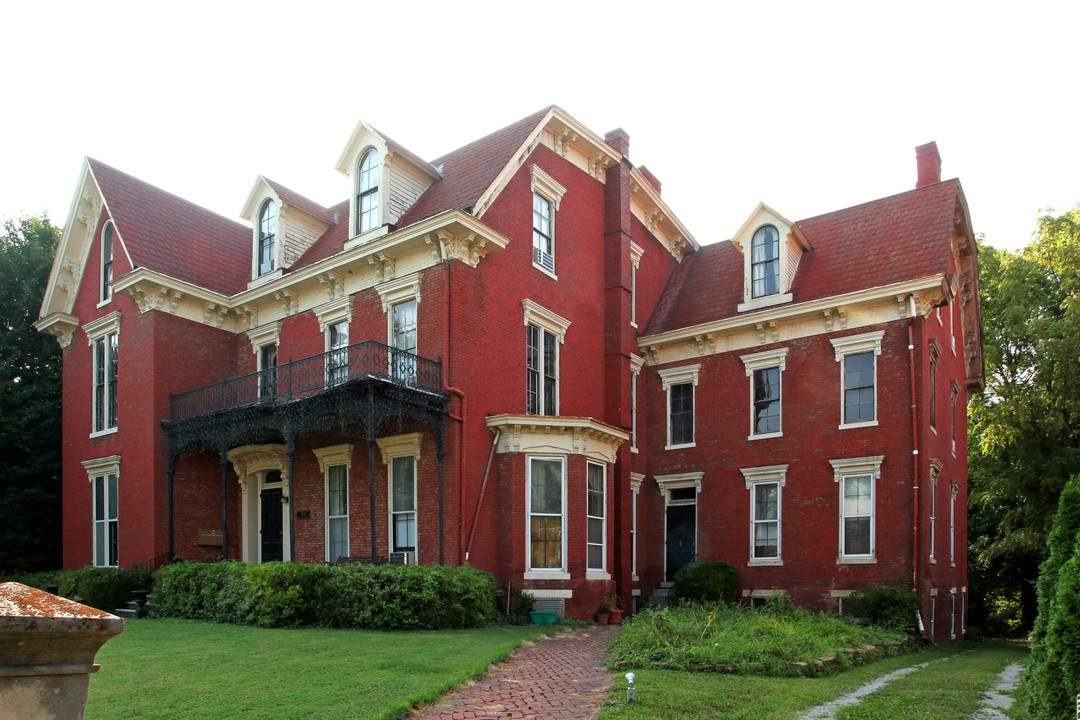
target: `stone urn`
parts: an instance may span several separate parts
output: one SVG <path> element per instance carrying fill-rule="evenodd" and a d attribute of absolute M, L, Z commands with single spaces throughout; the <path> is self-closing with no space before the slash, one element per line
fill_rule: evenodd
<path fill-rule="evenodd" d="M 105 642 L 123 631 L 124 621 L 112 615 L 19 583 L 0 583 L 0 720 L 82 720 L 88 694 L 89 674 L 101 668 L 93 662 L 96 654 Z"/>

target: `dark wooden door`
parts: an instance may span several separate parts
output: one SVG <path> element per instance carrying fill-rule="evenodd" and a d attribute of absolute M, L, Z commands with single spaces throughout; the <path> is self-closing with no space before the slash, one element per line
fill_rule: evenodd
<path fill-rule="evenodd" d="M 282 502 L 283 492 L 281 488 L 268 488 L 261 491 L 261 553 L 260 558 L 261 562 L 279 561 L 283 560 L 283 521 Z"/>
<path fill-rule="evenodd" d="M 669 506 L 666 511 L 666 581 L 672 581 L 675 573 L 683 567 L 694 560 L 696 556 L 696 505 L 692 504 Z"/>

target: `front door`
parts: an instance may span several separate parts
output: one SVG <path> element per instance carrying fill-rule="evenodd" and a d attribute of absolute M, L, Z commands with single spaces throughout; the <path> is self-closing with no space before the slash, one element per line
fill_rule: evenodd
<path fill-rule="evenodd" d="M 666 568 L 665 579 L 670 582 L 677 571 L 694 560 L 696 555 L 696 504 L 682 504 L 678 505 L 669 505 L 666 510 Z"/>
<path fill-rule="evenodd" d="M 260 511 L 261 519 L 260 530 L 261 534 L 261 547 L 260 562 L 279 561 L 283 560 L 283 519 L 282 503 L 283 491 L 281 487 L 263 489 L 260 494 L 261 507 Z"/>

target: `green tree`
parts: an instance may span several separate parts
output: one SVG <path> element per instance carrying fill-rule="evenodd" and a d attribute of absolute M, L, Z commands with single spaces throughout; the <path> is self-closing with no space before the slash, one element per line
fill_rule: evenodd
<path fill-rule="evenodd" d="M 986 391 L 972 401 L 970 419 L 970 529 L 973 590 L 1020 598 L 1022 629 L 1031 630 L 1036 613 L 1036 593 L 1031 571 L 1046 557 L 1046 543 L 1060 494 L 1068 478 L 1080 470 L 1077 424 L 1080 413 L 1080 253 L 1080 206 L 1057 216 L 1049 212 L 1039 219 L 1032 243 L 1015 254 L 980 244 L 980 278 L 987 380 Z"/>
<path fill-rule="evenodd" d="M 0 570 L 39 570 L 60 566 L 61 351 L 55 340 L 34 329 L 60 233 L 45 215 L 5 221 L 0 239 L 0 436 L 3 440 L 4 469 L 0 474 Z"/>
<path fill-rule="evenodd" d="M 1077 632 L 1077 627 L 1069 627 L 1068 616 L 1063 616 L 1057 605 L 1059 589 L 1066 605 L 1074 602 L 1075 588 L 1065 587 L 1060 580 L 1063 572 L 1077 573 L 1076 543 L 1080 528 L 1080 474 L 1070 479 L 1061 494 L 1058 508 L 1048 540 L 1049 555 L 1040 568 L 1038 583 L 1038 613 L 1031 636 L 1031 656 L 1024 678 L 1024 687 L 1031 712 L 1037 717 L 1058 717 L 1071 699 L 1071 691 L 1063 685 L 1061 670 L 1062 651 L 1060 634 L 1065 631 Z M 1080 623 L 1080 614 L 1074 614 L 1073 625 Z"/>

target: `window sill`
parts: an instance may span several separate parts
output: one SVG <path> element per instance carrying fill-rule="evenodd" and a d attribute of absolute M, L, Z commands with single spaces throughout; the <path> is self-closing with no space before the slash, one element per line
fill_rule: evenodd
<path fill-rule="evenodd" d="M 680 444 L 670 444 L 665 446 L 664 450 L 672 450 L 687 449 L 696 447 L 695 441 L 690 443 Z"/>
<path fill-rule="evenodd" d="M 97 310 L 107 306 L 111 304 L 112 300 L 111 295 L 110 298 L 105 300 L 100 301 L 97 305 Z"/>
<path fill-rule="evenodd" d="M 538 270 L 556 280 L 558 280 L 557 275 L 551 270 L 537 263 L 533 262 L 533 267 Z"/>
<path fill-rule="evenodd" d="M 929 556 L 929 563 L 933 565 L 936 565 L 936 561 L 935 557 L 931 556 L 930 558 Z"/>
<path fill-rule="evenodd" d="M 611 579 L 611 574 L 605 571 L 589 570 L 586 573 L 586 580 L 596 580 L 607 581 Z"/>
<path fill-rule="evenodd" d="M 780 431 L 780 432 L 765 433 L 759 434 L 752 434 L 746 439 L 750 441 L 755 440 L 759 440 L 775 438 L 782 437 L 784 432 Z"/>
<path fill-rule="evenodd" d="M 91 440 L 92 439 L 118 433 L 118 427 L 114 427 L 99 431 L 91 432 L 89 436 Z"/>
<path fill-rule="evenodd" d="M 877 558 L 872 556 L 861 557 L 855 556 L 857 557 L 840 557 L 836 560 L 838 565 L 847 564 L 877 564 Z"/>
<path fill-rule="evenodd" d="M 559 570 L 545 571 L 538 571 L 533 570 L 527 571 L 523 574 L 523 579 L 528 580 L 567 580 L 571 579 L 570 573 Z"/>
<path fill-rule="evenodd" d="M 871 421 L 866 421 L 854 423 L 843 423 L 838 426 L 838 429 L 842 430 L 869 427 L 875 427 L 879 424 L 876 419 Z"/>
<path fill-rule="evenodd" d="M 793 299 L 792 293 L 786 293 L 780 294 L 778 293 L 761 297 L 750 299 L 738 305 L 736 311 L 740 313 L 786 303 L 790 303 Z"/>
<path fill-rule="evenodd" d="M 383 236 L 388 234 L 389 230 L 388 226 L 384 224 L 358 235 L 351 235 L 344 245 L 343 249 L 348 250 L 353 248 L 370 242 Z"/>
<path fill-rule="evenodd" d="M 933 434 L 936 435 L 938 434 L 936 428 L 936 426 L 932 424 L 931 423 L 928 427 Z"/>
<path fill-rule="evenodd" d="M 782 559 L 750 559 L 747 564 L 748 567 L 758 567 L 779 566 L 783 566 L 783 563 Z"/>
<path fill-rule="evenodd" d="M 247 288 L 252 289 L 263 285 L 280 278 L 283 276 L 283 271 L 280 267 L 267 273 L 258 276 L 254 278 L 248 283 Z"/>

